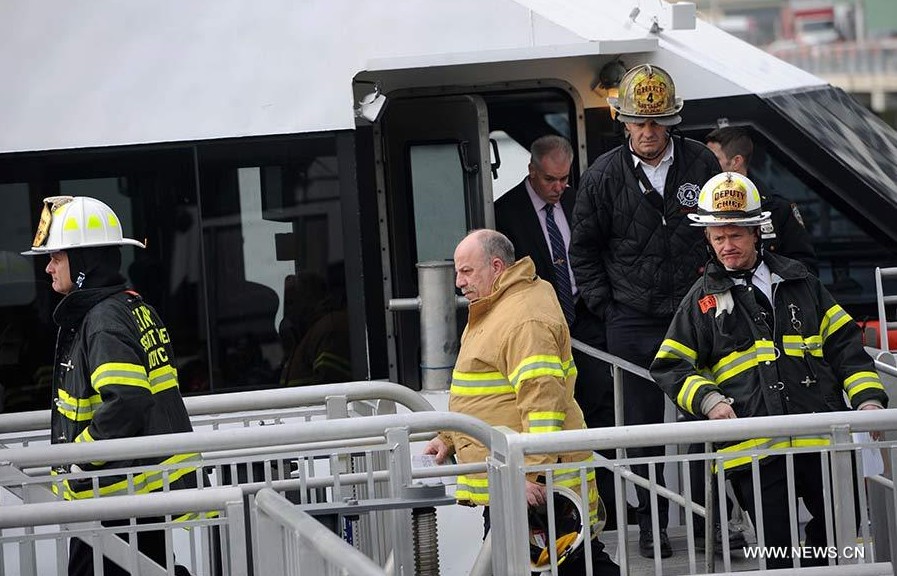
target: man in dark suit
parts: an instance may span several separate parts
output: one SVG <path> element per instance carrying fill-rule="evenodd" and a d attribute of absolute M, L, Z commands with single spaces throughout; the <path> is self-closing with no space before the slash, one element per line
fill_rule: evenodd
<path fill-rule="evenodd" d="M 576 286 L 567 257 L 570 239 L 570 226 L 576 194 L 569 188 L 570 171 L 575 154 L 568 140 L 560 136 L 548 135 L 536 139 L 530 147 L 531 157 L 527 177 L 495 202 L 495 228 L 509 238 L 514 246 L 517 260 L 528 255 L 534 262 L 538 276 L 548 281 L 554 286 L 571 328 L 572 337 L 596 348 L 606 349 L 605 327 L 579 300 Z M 613 382 L 610 367 L 605 363 L 575 349 L 573 355 L 578 372 L 575 388 L 575 398 L 582 408 L 586 424 L 591 428 L 614 426 Z M 596 474 L 599 492 L 605 504 L 608 516 L 607 529 L 616 528 L 613 477 L 611 472 L 598 468 Z M 558 255 L 553 248 L 548 216 L 552 216 L 564 245 L 557 247 Z M 565 290 L 569 293 L 570 311 L 564 307 Z M 602 455 L 611 458 L 615 457 L 612 450 Z M 566 282 L 560 275 L 564 273 L 567 277 Z"/>
<path fill-rule="evenodd" d="M 546 203 L 562 208 L 554 211 L 554 217 L 565 241 L 565 250 L 569 242 L 569 225 L 576 194 L 567 193 L 571 166 L 573 159 L 573 151 L 569 142 L 561 136 L 548 135 L 539 138 L 532 143 L 528 176 L 495 202 L 496 229 L 506 235 L 515 246 L 515 255 L 518 259 L 529 255 L 534 262 L 539 276 L 555 285 L 555 268 L 546 228 Z"/>

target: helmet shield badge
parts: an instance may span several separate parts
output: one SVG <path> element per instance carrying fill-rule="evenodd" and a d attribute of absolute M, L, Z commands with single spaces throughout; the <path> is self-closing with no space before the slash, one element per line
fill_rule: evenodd
<path fill-rule="evenodd" d="M 32 248 L 37 248 L 42 246 L 46 243 L 49 233 L 53 217 L 53 212 L 59 207 L 66 203 L 71 201 L 73 198 L 69 196 L 61 196 L 57 197 L 49 197 L 44 199 L 43 206 L 36 233 L 32 243 Z"/>
<path fill-rule="evenodd" d="M 643 64 L 630 69 L 620 81 L 618 97 L 608 98 L 608 102 L 615 111 L 618 119 L 625 123 L 643 123 L 650 119 L 661 125 L 670 126 L 678 124 L 681 120 L 679 113 L 683 106 L 682 100 L 675 95 L 675 85 L 671 76 L 662 68 L 647 64 Z"/>

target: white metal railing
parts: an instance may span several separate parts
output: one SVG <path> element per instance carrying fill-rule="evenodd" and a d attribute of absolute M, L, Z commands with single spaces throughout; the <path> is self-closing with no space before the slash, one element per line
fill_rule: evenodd
<path fill-rule="evenodd" d="M 409 445 L 413 437 L 429 437 L 437 430 L 457 430 L 490 445 L 492 429 L 474 418 L 443 412 L 423 412 L 242 428 L 226 429 L 61 445 L 37 445 L 0 449 L 0 487 L 13 491 L 28 505 L 55 500 L 48 486 L 67 478 L 99 478 L 110 473 L 127 474 L 130 483 L 141 468 L 108 471 L 50 474 L 52 468 L 73 462 L 112 461 L 202 451 L 205 468 L 212 468 L 215 483 L 235 483 L 253 506 L 255 493 L 264 488 L 274 488 L 310 514 L 330 514 L 339 518 L 367 516 L 367 540 L 387 547 L 371 550 L 374 561 L 383 565 L 389 555 L 396 566 L 410 574 L 415 561 L 408 508 L 427 507 L 455 502 L 443 492 L 419 490 L 413 481 L 418 472 L 412 469 Z M 485 464 L 449 467 L 442 473 L 455 474 L 485 471 Z M 231 540 L 221 541 L 222 553 L 227 555 Z M 174 491 L 169 494 L 185 497 L 195 491 Z M 60 508 L 85 502 L 55 502 Z M 19 553 L 29 548 L 30 544 L 19 542 Z M 260 551 L 253 550 L 255 559 L 266 558 Z M 420 473 L 421 477 L 435 475 L 430 469 Z M 89 502 L 102 503 L 109 498 L 100 498 Z M 276 472 L 275 461 L 284 465 Z M 348 493 L 351 502 L 342 501 Z"/>
<path fill-rule="evenodd" d="M 258 542 L 256 549 L 259 555 L 257 566 L 261 574 L 274 574 L 285 576 L 348 574 L 355 576 L 386 576 L 386 572 L 365 555 L 353 547 L 309 514 L 297 509 L 286 499 L 272 490 L 265 488 L 256 495 L 256 526 L 255 537 Z"/>
<path fill-rule="evenodd" d="M 13 574 L 17 576 L 47 576 L 51 574 L 66 574 L 66 545 L 68 537 L 79 537 L 120 565 L 148 576 L 163 576 L 174 570 L 174 562 L 184 563 L 195 576 L 211 574 L 211 565 L 218 564 L 232 576 L 246 575 L 248 566 L 245 543 L 246 539 L 242 492 L 235 488 L 206 488 L 206 489 L 142 495 L 116 496 L 99 499 L 30 503 L 3 507 L 0 516 L 0 575 Z M 169 545 L 166 566 L 161 567 L 115 534 L 137 534 L 150 530 L 165 530 L 167 540 L 173 539 L 172 532 L 181 532 L 186 523 L 174 523 L 170 519 L 186 512 L 208 513 L 213 511 L 218 515 L 188 522 L 191 538 L 209 540 L 209 531 L 216 527 L 228 542 L 225 555 L 215 558 L 195 553 L 199 549 L 209 550 L 202 546 L 192 546 L 189 558 L 173 557 Z M 133 520 L 130 525 L 104 526 L 99 522 Z M 2 550 L 15 549 L 9 563 L 5 562 Z M 135 523 L 133 519 L 152 518 L 151 523 Z"/>
<path fill-rule="evenodd" d="M 892 280 L 897 278 L 897 268 L 877 268 L 875 270 L 875 280 L 877 295 L 877 303 L 879 319 L 879 324 L 878 329 L 880 349 L 884 351 L 890 351 L 889 338 L 889 330 L 897 329 L 897 321 L 888 321 L 886 311 L 888 306 L 897 304 L 897 294 L 891 293 L 885 293 L 884 284 L 884 280 Z"/>
<path fill-rule="evenodd" d="M 859 446 L 853 442 L 850 432 L 879 431 L 897 431 L 897 410 L 874 411 L 795 415 L 716 421 L 682 422 L 608 429 L 565 431 L 548 434 L 510 434 L 493 438 L 492 457 L 488 460 L 491 492 L 490 497 L 493 534 L 493 570 L 495 574 L 522 574 L 529 566 L 528 541 L 524 484 L 526 472 L 542 471 L 550 481 L 557 466 L 539 467 L 526 466 L 523 459 L 526 455 L 615 448 L 629 448 L 657 444 L 657 438 L 664 438 L 667 444 L 685 444 L 739 440 L 745 438 L 781 436 L 784 429 L 790 436 L 825 435 L 833 439 L 833 444 L 824 447 L 750 451 L 754 473 L 758 473 L 760 457 L 767 454 L 792 458 L 796 453 L 821 452 L 835 491 L 826 495 L 827 523 L 839 547 L 855 544 L 857 534 L 853 519 L 853 485 L 858 485 L 863 543 L 869 543 L 866 489 L 863 482 L 856 482 L 852 466 L 859 457 Z M 689 574 L 697 571 L 691 515 L 706 513 L 691 502 L 690 486 L 685 482 L 684 495 L 668 493 L 656 484 L 654 464 L 664 461 L 672 466 L 681 466 L 683 475 L 688 475 L 688 461 L 698 458 L 709 459 L 721 464 L 724 457 L 712 453 L 669 456 L 659 459 L 625 459 L 614 461 L 599 461 L 598 465 L 614 469 L 617 485 L 617 511 L 625 515 L 624 476 L 631 464 L 649 463 L 650 478 L 638 480 L 652 492 L 652 498 L 666 497 L 679 504 L 686 517 L 686 536 L 689 558 Z M 621 572 L 628 573 L 632 567 L 626 531 L 620 530 L 616 534 Z M 891 468 L 897 470 L 897 443 L 890 441 L 871 444 L 876 448 L 885 448 Z M 890 478 L 877 477 L 877 484 L 887 488 L 889 506 L 897 506 L 897 496 Z M 842 565 L 834 569 L 846 573 L 880 571 L 882 566 L 851 567 Z M 731 572 L 733 567 L 730 550 L 723 548 L 724 571 Z M 891 540 L 895 539 L 895 520 L 892 516 L 885 519 Z M 654 561 L 654 572 L 664 572 L 658 554 Z M 875 544 L 888 543 L 886 535 L 876 535 Z M 794 496 L 794 476 L 789 474 L 790 495 Z M 869 514 L 887 515 L 886 510 L 873 508 Z M 582 474 L 597 464 L 581 464 Z M 716 480 L 724 489 L 725 476 L 721 473 Z M 755 482 L 755 497 L 758 502 L 763 499 Z M 727 521 L 723 504 L 720 508 L 721 519 Z M 758 546 L 764 545 L 760 529 Z M 760 567 L 765 569 L 765 561 L 760 559 Z M 576 467 L 565 462 L 564 468 Z"/>
<path fill-rule="evenodd" d="M 219 428 L 229 424 L 248 426 L 266 422 L 274 422 L 308 420 L 315 417 L 338 418 L 353 415 L 395 414 L 395 404 L 416 412 L 434 410 L 433 406 L 419 394 L 405 386 L 384 381 L 360 381 L 259 391 L 250 391 L 187 397 L 183 399 L 195 429 L 206 427 Z M 50 422 L 50 409 L 20 413 L 0 414 L 0 445 L 26 444 L 40 440 L 47 441 Z"/>

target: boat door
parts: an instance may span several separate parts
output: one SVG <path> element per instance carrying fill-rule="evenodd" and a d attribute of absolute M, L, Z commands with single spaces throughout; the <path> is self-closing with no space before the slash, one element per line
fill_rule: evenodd
<path fill-rule="evenodd" d="M 427 261 L 452 260 L 455 245 L 470 229 L 494 226 L 487 109 L 483 99 L 475 94 L 416 98 L 392 98 L 386 109 L 380 127 L 381 150 L 383 186 L 378 186 L 378 194 L 385 293 L 386 298 L 415 298 L 419 295 L 416 264 Z M 412 311 L 387 313 L 387 325 L 390 379 L 415 389 L 420 389 L 420 332 L 419 313 Z M 458 319 L 463 327 L 467 312 L 461 311 Z"/>

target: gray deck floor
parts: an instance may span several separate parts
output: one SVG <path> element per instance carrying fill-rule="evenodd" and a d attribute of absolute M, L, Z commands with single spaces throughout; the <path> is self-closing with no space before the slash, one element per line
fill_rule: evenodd
<path fill-rule="evenodd" d="M 661 559 L 661 563 L 663 574 L 673 576 L 697 573 L 707 573 L 705 565 L 705 555 L 703 550 L 695 550 L 695 571 L 691 570 L 690 566 L 689 549 L 684 527 L 671 527 L 668 531 L 674 553 L 672 557 Z M 655 574 L 655 559 L 643 558 L 638 551 L 638 528 L 630 525 L 628 536 L 630 574 L 636 575 Z M 754 559 L 748 560 L 744 558 L 743 550 L 731 550 L 731 571 L 755 571 L 759 569 L 758 561 Z M 607 532 L 600 537 L 605 544 L 608 552 L 619 564 L 619 559 L 616 555 L 617 549 L 617 532 Z M 715 573 L 726 572 L 722 552 L 717 552 L 715 556 Z"/>

